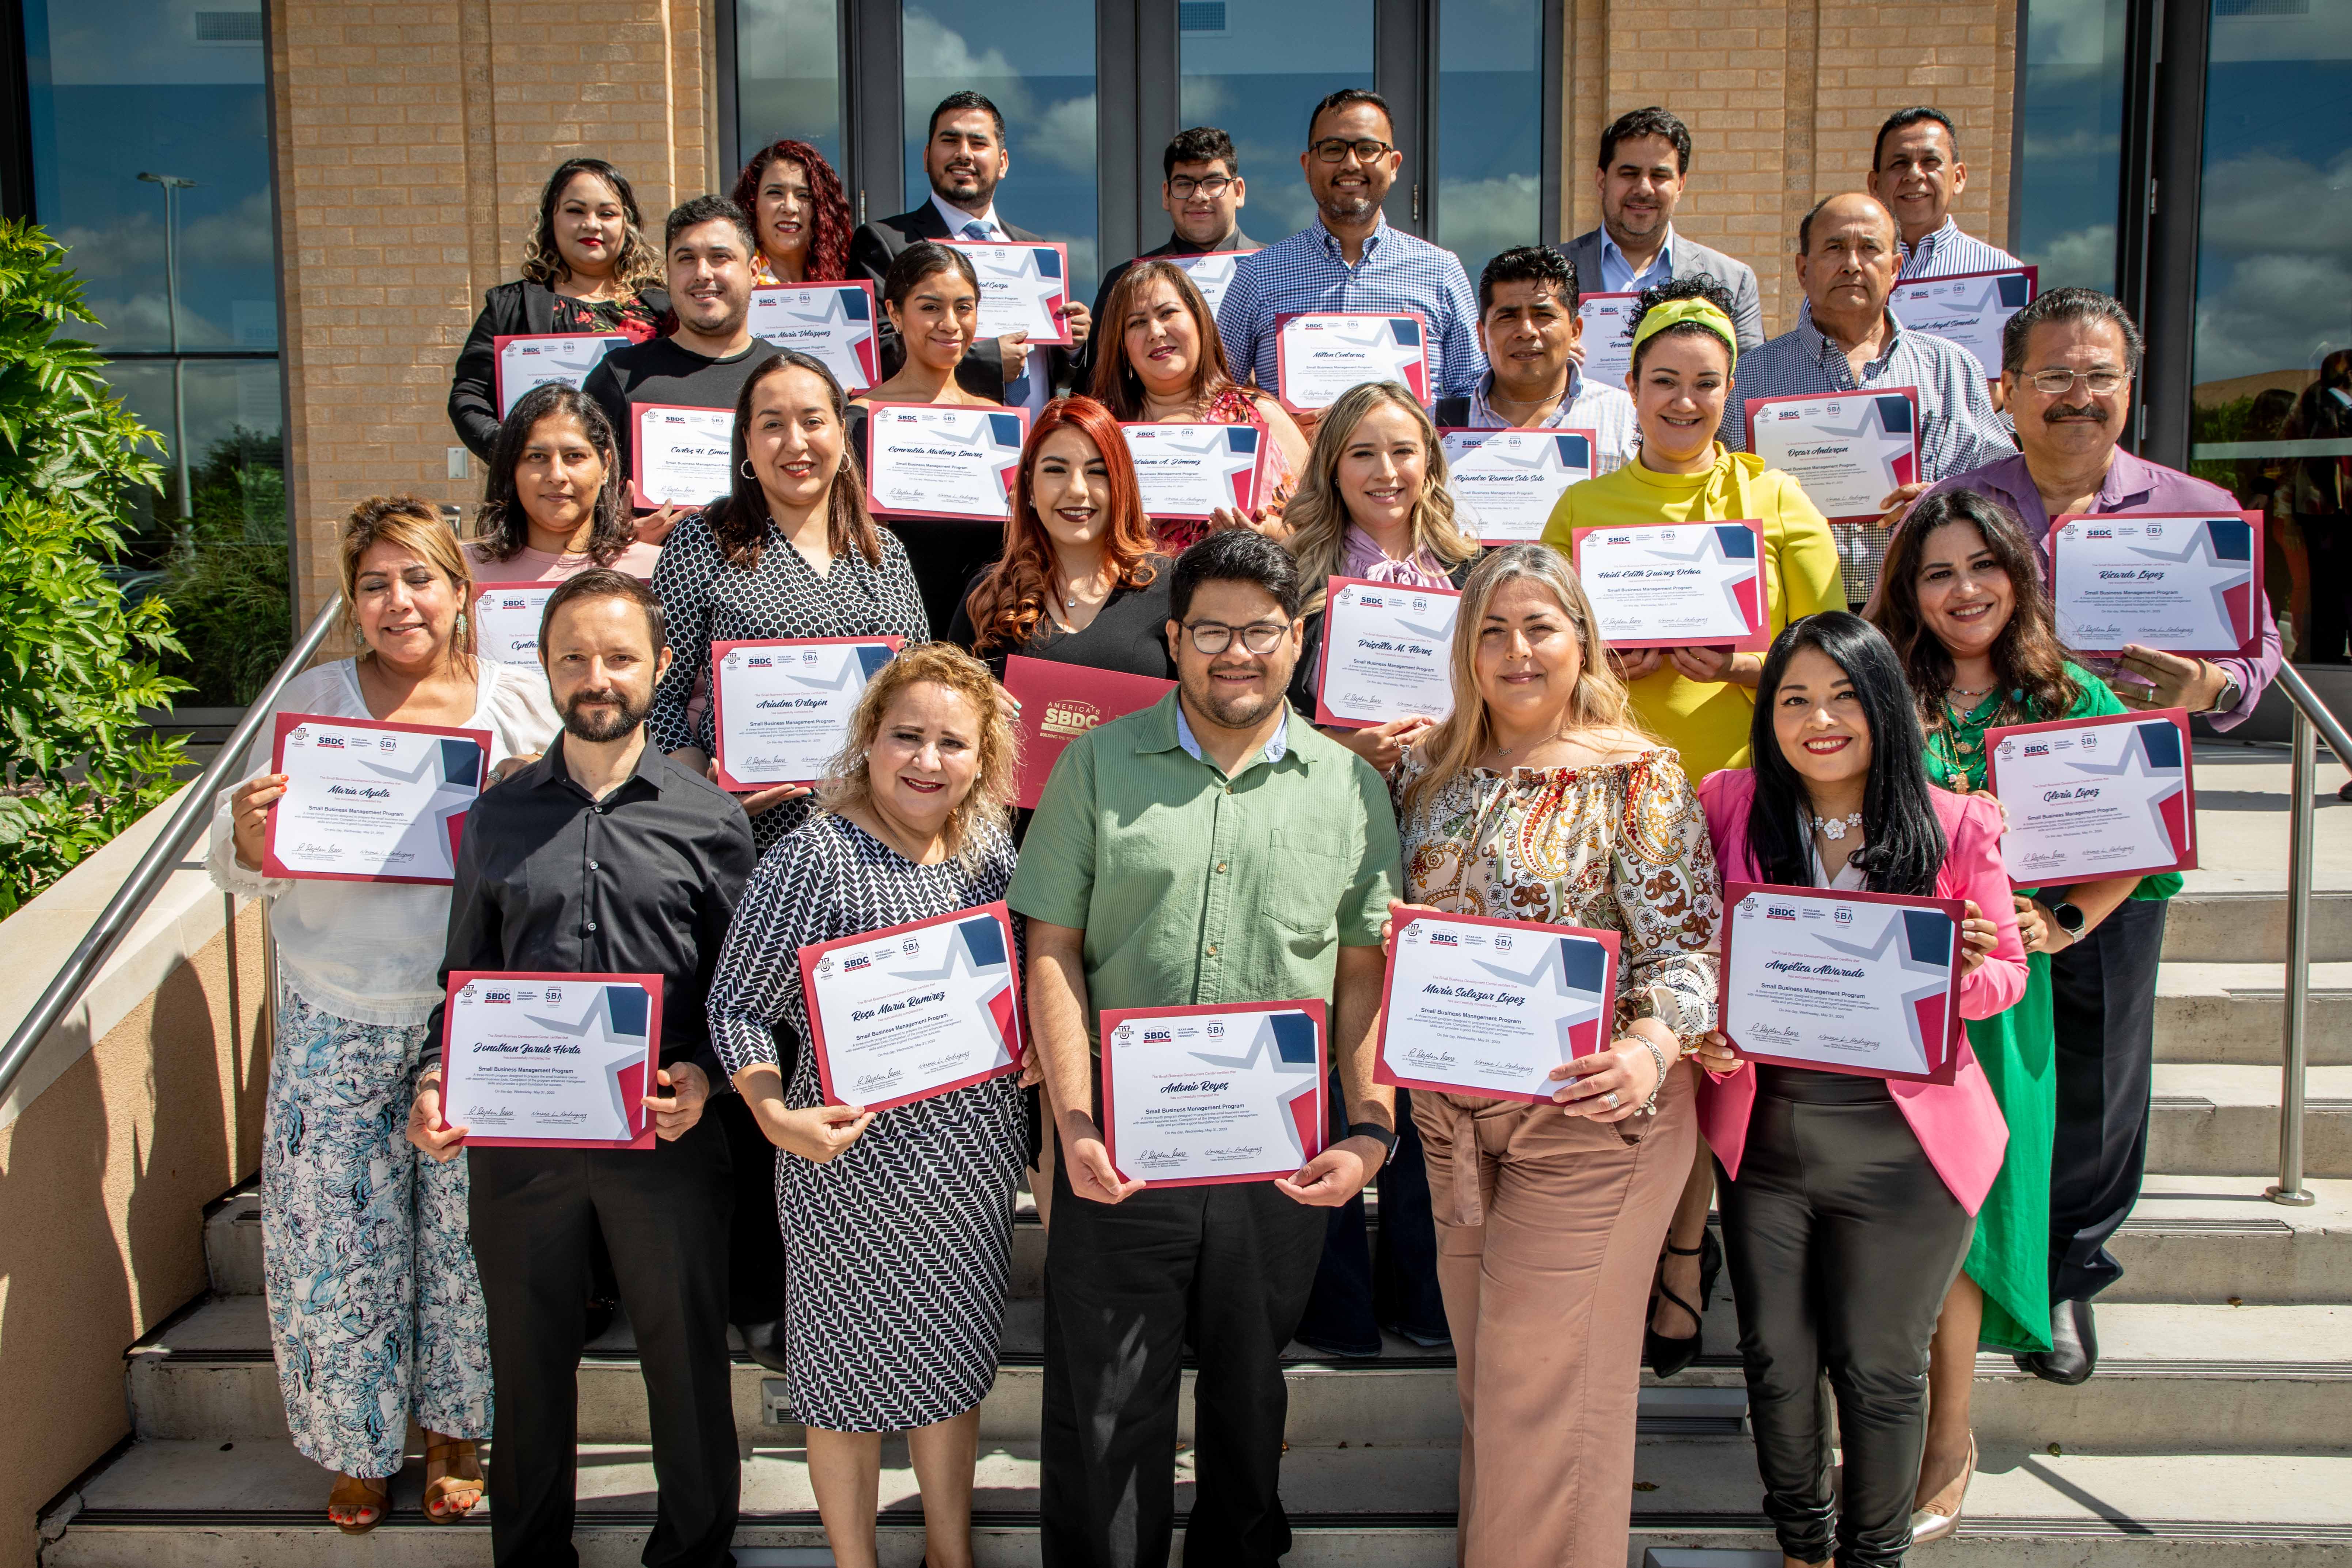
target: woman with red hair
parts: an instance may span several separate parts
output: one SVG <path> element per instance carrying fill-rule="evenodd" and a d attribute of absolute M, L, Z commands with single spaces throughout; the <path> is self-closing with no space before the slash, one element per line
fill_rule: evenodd
<path fill-rule="evenodd" d="M 1006 657 L 1013 654 L 1169 679 L 1175 678 L 1164 630 L 1170 614 L 1168 559 L 1156 553 L 1128 448 L 1111 410 L 1091 397 L 1073 396 L 1049 403 L 1031 431 L 1023 450 L 1002 556 L 973 577 L 955 612 L 948 637 L 986 661 L 1001 679 Z"/>
<path fill-rule="evenodd" d="M 848 277 L 848 250 L 853 224 L 842 184 L 835 170 L 814 146 L 800 140 L 782 139 L 757 152 L 744 167 L 731 192 L 732 200 L 751 221 L 759 249 L 754 285 L 839 281 Z"/>

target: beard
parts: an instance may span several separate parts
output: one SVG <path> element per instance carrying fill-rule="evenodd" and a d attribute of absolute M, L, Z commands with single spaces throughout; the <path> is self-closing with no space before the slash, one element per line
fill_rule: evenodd
<path fill-rule="evenodd" d="M 650 693 L 640 694 L 620 688 L 587 689 L 572 693 L 562 705 L 562 719 L 565 732 L 587 742 L 603 743 L 623 739 L 644 721 L 651 707 Z M 593 703 L 611 705 L 591 712 L 586 706 Z"/>
<path fill-rule="evenodd" d="M 1278 706 L 1286 700 L 1286 679 L 1269 681 L 1270 690 L 1242 695 L 1221 692 L 1211 679 L 1209 671 L 1204 669 L 1195 678 L 1188 672 L 1181 672 L 1184 695 L 1191 700 L 1194 707 L 1219 725 L 1234 730 L 1246 730 L 1261 722 Z"/>

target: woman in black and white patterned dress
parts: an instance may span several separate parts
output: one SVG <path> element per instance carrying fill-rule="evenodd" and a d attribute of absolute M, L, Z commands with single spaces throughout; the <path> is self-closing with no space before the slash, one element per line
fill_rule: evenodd
<path fill-rule="evenodd" d="M 731 492 L 669 535 L 652 584 L 663 605 L 673 664 L 656 693 L 649 721 L 653 742 L 698 771 L 707 771 L 716 748 L 711 710 L 696 688 L 706 685 L 713 642 L 761 638 L 898 636 L 913 645 L 930 641 L 929 624 L 903 543 L 874 523 L 864 502 L 865 485 L 845 436 L 846 395 L 819 360 L 790 350 L 765 363 L 745 384 L 738 399 L 732 451 L 735 477 Z M 786 784 L 740 796 L 762 853 L 807 817 L 807 787 Z"/>
<path fill-rule="evenodd" d="M 828 1537 L 840 1562 L 871 1563 L 882 1434 L 905 1430 L 922 1495 L 929 1563 L 970 1568 L 970 1510 L 981 1404 L 994 1378 L 1006 1296 L 1013 1194 L 1026 1152 L 1020 1083 L 1006 1076 L 877 1113 L 824 1104 L 797 957 L 803 946 L 1002 900 L 1015 865 L 1008 827 L 1015 742 L 985 666 L 949 644 L 933 644 L 894 659 L 869 684 L 815 814 L 764 857 L 737 910 L 708 996 L 713 1042 L 740 1094 L 776 1148 L 775 1196 L 786 1249 L 783 1364 L 792 1415 L 807 1427 L 808 1468 Z"/>

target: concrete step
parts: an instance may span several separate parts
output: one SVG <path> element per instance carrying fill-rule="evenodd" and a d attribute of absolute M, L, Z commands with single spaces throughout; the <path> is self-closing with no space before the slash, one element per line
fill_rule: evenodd
<path fill-rule="evenodd" d="M 2307 1184 L 2317 1201 L 2309 1207 L 2284 1207 L 2267 1201 L 2263 1189 L 2275 1176 L 2218 1177 L 2150 1174 L 2134 1212 L 2109 1244 L 2125 1268 L 2124 1277 L 2101 1296 L 2101 1303 L 2352 1303 L 2352 1182 L 2323 1178 Z"/>
<path fill-rule="evenodd" d="M 2276 1171 L 2280 1119 L 2281 1073 L 2276 1067 L 2160 1064 L 2155 1067 L 2147 1169 L 2188 1175 L 2245 1175 Z M 2305 1172 L 2315 1176 L 2352 1176 L 2352 1066 L 2325 1066 L 2308 1069 L 2305 1131 Z"/>
<path fill-rule="evenodd" d="M 1972 1401 L 1979 1439 L 2123 1451 L 2194 1444 L 2210 1452 L 2352 1448 L 2352 1305 L 2189 1306 L 2114 1303 L 2100 1310 L 2101 1369 L 2093 1384 L 2063 1390 L 2022 1373 L 2005 1354 L 1980 1357 Z M 209 1302 L 133 1350 L 129 1358 L 131 1397 L 140 1436 L 168 1441 L 283 1436 L 282 1406 L 260 1299 L 238 1296 Z M 1453 1357 L 1393 1340 L 1379 1359 L 1332 1361 L 1295 1343 L 1286 1373 L 1290 1402 L 1287 1436 L 1294 1444 L 1454 1442 L 1460 1427 Z M 1736 1355 L 1737 1324 L 1727 1291 L 1718 1289 L 1706 1321 L 1706 1358 L 1666 1386 L 1645 1375 L 1641 1427 L 1654 1436 L 1738 1433 L 1747 1402 Z M 625 1324 L 600 1342 L 579 1375 L 580 1435 L 591 1442 L 648 1441 L 645 1392 Z M 1017 1443 L 1039 1431 L 1043 1394 L 1041 1302 L 1013 1302 L 996 1384 L 982 1405 L 982 1437 Z M 740 1358 L 732 1370 L 739 1432 L 747 1443 L 772 1439 L 785 1421 L 783 1381 Z M 1191 1438 L 1189 1400 L 1179 1430 Z"/>
<path fill-rule="evenodd" d="M 2343 1568 L 2352 1565 L 2352 1455 L 2058 1454 L 1982 1441 L 1964 1528 L 1936 1561 L 1972 1568 Z M 322 1519 L 326 1476 L 281 1441 L 137 1444 L 80 1484 L 43 1518 L 46 1568 L 289 1568 L 320 1563 L 410 1568 L 489 1563 L 487 1505 L 460 1526 L 429 1527 L 420 1515 L 421 1464 L 414 1461 L 395 1484 L 388 1521 L 362 1542 L 341 1538 Z M 1293 1447 L 1284 1460 L 1284 1499 L 1296 1531 L 1292 1568 L 1437 1568 L 1453 1563 L 1457 1454 L 1449 1445 Z M 1743 1439 L 1674 1438 L 1638 1445 L 1631 1555 L 1769 1548 L 1749 1444 Z M 747 1451 L 736 1552 L 744 1568 L 829 1563 L 799 1449 L 764 1444 Z M 642 1447 L 584 1446 L 576 1541 L 584 1568 L 625 1568 L 635 1562 L 652 1519 L 652 1467 Z M 974 1500 L 974 1550 L 982 1568 L 1006 1568 L 1036 1561 L 1037 1462 L 1034 1445 L 982 1442 Z M 921 1557 L 919 1502 L 902 1443 L 886 1444 L 880 1490 L 881 1561 L 889 1568 L 913 1568 Z M 1190 1508 L 1192 1455 L 1179 1454 L 1177 1508 Z"/>
<path fill-rule="evenodd" d="M 2194 962 L 2168 958 L 2158 973 L 2155 1059 L 2160 1063 L 2256 1066 L 2276 1069 L 2283 1058 L 2284 963 L 2276 960 L 2266 963 Z M 2352 1065 L 2352 963 L 2315 963 L 2311 966 L 2311 992 L 2306 1012 L 2306 1059 L 2313 1066 Z"/>
<path fill-rule="evenodd" d="M 2192 885 L 2169 901 L 2162 958 L 2168 963 L 2282 964 L 2286 954 L 2287 898 L 2284 891 L 2226 892 L 2200 890 L 2194 884 L 2200 874 L 2190 873 Z M 2352 892 L 2314 891 L 2312 961 L 2315 963 L 2352 962 Z M 2284 810 L 2276 817 L 2283 855 L 2286 824 Z"/>

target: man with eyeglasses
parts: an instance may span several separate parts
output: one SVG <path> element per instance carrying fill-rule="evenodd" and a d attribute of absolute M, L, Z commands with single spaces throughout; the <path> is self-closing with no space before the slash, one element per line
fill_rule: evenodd
<path fill-rule="evenodd" d="M 1276 331 L 1282 318 L 1301 312 L 1420 313 L 1425 322 L 1432 398 L 1468 394 L 1486 367 L 1475 339 L 1476 298 L 1454 253 L 1388 226 L 1381 205 L 1397 179 L 1404 156 L 1394 145 L 1393 121 L 1383 98 L 1367 89 L 1344 89 L 1326 96 L 1311 113 L 1301 168 L 1318 211 L 1314 224 L 1243 260 L 1218 311 L 1218 331 L 1230 365 L 1265 390 L 1280 395 Z M 1307 414 L 1299 422 L 1311 434 L 1315 418 Z"/>
<path fill-rule="evenodd" d="M 1759 287 L 1753 269 L 1745 263 L 1677 233 L 1672 221 L 1688 178 L 1694 143 L 1687 125 L 1664 107 L 1649 106 L 1622 114 L 1601 134 L 1595 179 L 1602 225 L 1569 241 L 1568 252 L 1587 289 L 1596 292 L 1637 292 L 1678 279 L 1706 276 L 1722 284 L 1734 301 L 1732 317 L 1738 351 L 1743 356 L 1764 342 Z"/>
<path fill-rule="evenodd" d="M 1031 824 L 1007 901 L 1027 919 L 1029 1016 L 1060 1141 L 1046 1273 L 1042 1465 L 1043 1560 L 1049 1568 L 1165 1564 L 1174 1523 L 1173 1479 L 1181 1363 L 1188 1344 L 1197 1353 L 1195 1498 L 1187 1527 L 1186 1562 L 1272 1568 L 1292 1543 L 1277 1489 L 1287 1400 L 1280 1357 L 1303 1312 L 1323 1248 L 1328 1210 L 1351 1200 L 1396 1145 L 1391 1091 L 1372 1082 L 1373 1034 L 1383 975 L 1381 928 L 1401 879 L 1398 835 L 1384 784 L 1370 766 L 1289 713 L 1286 693 L 1300 647 L 1301 583 L 1287 551 L 1254 531 L 1214 532 L 1178 558 L 1167 627 L 1179 688 L 1152 707 L 1083 734 L 1058 759 Z M 1308 1000 L 1328 1002 L 1329 1042 L 1348 1105 L 1347 1136 L 1284 1181 L 1158 1188 L 1123 1178 L 1109 1160 L 1097 1120 L 1099 1013 L 1106 1008 Z"/>
<path fill-rule="evenodd" d="M 1202 126 L 1181 131 L 1164 149 L 1161 205 L 1172 222 L 1170 240 L 1109 269 L 1099 286 L 1092 315 L 1099 321 L 1118 283 L 1135 260 L 1257 250 L 1259 243 L 1242 232 L 1237 211 L 1245 205 L 1246 188 L 1230 135 L 1220 128 Z M 1091 340 L 1079 372 L 1081 380 L 1091 373 L 1093 351 Z"/>
<path fill-rule="evenodd" d="M 2081 1384 L 2095 1370 L 2098 1351 L 2090 1300 L 2123 1273 L 2105 1245 L 2135 1205 L 2144 1171 L 2151 1089 L 2155 989 L 2172 876 L 2145 879 L 2131 897 L 2093 926 L 2063 894 L 2045 889 L 2040 900 L 2051 910 L 2057 1106 L 2051 1211 L 2052 1350 L 2016 1358 L 2027 1371 L 2061 1384 Z M 2063 287 L 2039 297 L 2005 323 L 2002 381 L 2022 452 L 1948 479 L 1929 490 L 1969 489 L 2010 508 L 2043 549 L 2054 518 L 2075 513 L 2240 511 L 2238 500 L 2219 486 L 2120 450 L 2144 350 L 2139 330 L 2118 300 L 2093 289 Z M 2124 702 L 2135 709 L 2184 707 L 2222 731 L 2244 722 L 2279 667 L 2282 642 L 2265 605 L 2261 657 L 2209 660 L 2130 647 L 2118 664 L 2095 661 Z"/>

